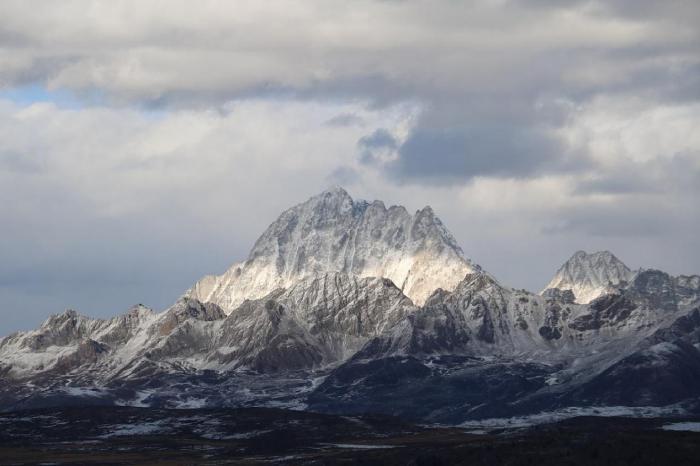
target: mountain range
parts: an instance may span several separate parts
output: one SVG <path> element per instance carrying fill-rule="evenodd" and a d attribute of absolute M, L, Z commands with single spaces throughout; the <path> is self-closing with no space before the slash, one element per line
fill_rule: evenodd
<path fill-rule="evenodd" d="M 632 270 L 610 252 L 575 252 L 540 294 L 510 288 L 466 257 L 460 246 L 429 206 L 412 214 L 402 207 L 353 200 L 342 188 L 330 189 L 282 213 L 257 240 L 247 259 L 221 274 L 203 277 L 169 308 L 159 313 L 139 305 L 112 319 L 92 319 L 71 310 L 48 318 L 36 331 L 19 332 L 0 339 L 0 410 L 81 404 L 178 407 L 273 406 L 344 414 L 383 413 L 426 422 L 458 424 L 469 420 L 550 412 L 574 407 L 601 410 L 617 407 L 665 412 L 697 411 L 700 394 L 700 276 L 675 276 L 653 269 Z"/>

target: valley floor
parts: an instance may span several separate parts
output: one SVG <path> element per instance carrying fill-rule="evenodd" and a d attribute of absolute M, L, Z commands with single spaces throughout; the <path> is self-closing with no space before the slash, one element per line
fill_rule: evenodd
<path fill-rule="evenodd" d="M 262 408 L 169 410 L 162 409 L 101 407 L 37 410 L 0 414 L 0 464 L 121 465 L 131 464 L 154 465 L 290 464 L 435 465 L 573 465 L 600 464 L 623 465 L 696 464 L 700 455 L 700 419 L 641 419 L 610 417 L 578 417 L 554 423 L 528 427 L 485 429 L 479 432 L 453 428 L 417 426 L 392 417 L 372 416 L 345 417 L 287 410 Z"/>

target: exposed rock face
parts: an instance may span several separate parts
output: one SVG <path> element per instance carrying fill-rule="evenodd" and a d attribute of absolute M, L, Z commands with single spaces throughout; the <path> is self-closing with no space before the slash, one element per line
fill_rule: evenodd
<path fill-rule="evenodd" d="M 674 278 L 674 282 L 677 299 L 677 303 L 680 308 L 685 309 L 695 306 L 700 295 L 700 276 L 696 275 L 689 276 L 681 275 Z"/>
<path fill-rule="evenodd" d="M 572 304 L 575 303 L 575 297 L 574 293 L 570 290 L 561 290 L 558 288 L 549 288 L 540 293 L 543 297 L 568 304 Z"/>
<path fill-rule="evenodd" d="M 337 272 L 364 277 L 383 277 L 391 280 L 417 304 L 422 304 L 436 288 L 452 290 L 463 277 L 474 269 L 454 239 L 429 206 L 411 215 L 401 206 L 386 207 L 381 201 L 354 201 L 341 187 L 324 192 L 284 212 L 260 237 L 244 263 L 234 265 L 220 277 L 208 276 L 197 282 L 187 295 L 204 302 L 213 302 L 229 313 L 246 299 L 258 299 L 279 288 L 289 288 L 302 279 Z"/>
<path fill-rule="evenodd" d="M 602 327 L 612 327 L 625 321 L 638 306 L 633 302 L 622 295 L 613 294 L 599 297 L 590 304 L 589 312 L 583 314 L 572 320 L 568 325 L 572 329 L 582 331 L 598 330 Z"/>
<path fill-rule="evenodd" d="M 260 371 L 270 371 L 290 369 L 310 368 L 321 364 L 324 358 L 323 351 L 308 331 L 297 322 L 289 309 L 278 301 L 263 298 L 259 300 L 244 302 L 242 306 L 225 321 L 222 328 L 222 333 L 216 353 L 219 363 L 233 368 L 244 366 Z"/>
<path fill-rule="evenodd" d="M 602 251 L 589 254 L 584 251 L 578 251 L 559 269 L 554 277 L 542 292 L 545 293 L 548 289 L 571 290 L 575 296 L 576 302 L 585 304 L 600 296 L 613 292 L 621 285 L 625 284 L 633 275 L 632 271 L 609 251 Z"/>
<path fill-rule="evenodd" d="M 670 312 L 680 309 L 687 309 L 696 305 L 700 294 L 700 276 L 687 276 L 673 277 L 666 273 L 658 270 L 649 269 L 639 271 L 632 279 L 626 291 L 628 295 L 650 309 L 663 309 Z"/>
<path fill-rule="evenodd" d="M 416 308 L 390 280 L 377 278 L 363 278 L 337 273 L 330 273 L 320 277 L 303 280 L 288 290 L 275 292 L 260 300 L 248 301 L 227 317 L 218 333 L 216 360 L 232 367 L 246 366 L 258 370 L 274 370 L 320 366 L 341 361 L 351 356 L 369 339 L 388 329 L 404 317 L 414 312 Z"/>
<path fill-rule="evenodd" d="M 99 333 L 101 341 L 110 346 L 117 346 L 134 337 L 142 328 L 145 322 L 149 321 L 154 317 L 154 313 L 151 309 L 142 305 L 138 305 L 133 307 L 126 313 L 109 320 L 104 329 Z"/>
<path fill-rule="evenodd" d="M 700 344 L 700 308 L 696 307 L 685 315 L 683 315 L 674 321 L 672 325 L 658 330 L 650 337 L 645 341 L 650 345 L 668 341 L 673 342 L 681 340 L 694 345 Z"/>
<path fill-rule="evenodd" d="M 225 315 L 220 307 L 212 303 L 202 303 L 194 299 L 188 298 L 184 298 L 179 301 L 167 311 L 159 326 L 158 331 L 160 335 L 169 335 L 179 325 L 189 319 L 204 321 L 213 321 L 223 319 Z"/>
<path fill-rule="evenodd" d="M 61 372 L 68 372 L 81 366 L 87 364 L 91 364 L 96 362 L 101 358 L 105 356 L 109 353 L 109 347 L 106 345 L 90 339 L 86 339 L 78 344 L 76 351 L 68 354 L 59 358 L 55 365 L 54 369 Z"/>

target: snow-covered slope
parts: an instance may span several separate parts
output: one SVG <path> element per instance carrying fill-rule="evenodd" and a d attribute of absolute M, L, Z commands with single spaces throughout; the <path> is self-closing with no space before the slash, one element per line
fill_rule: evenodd
<path fill-rule="evenodd" d="M 437 291 L 421 308 L 366 344 L 356 355 L 335 369 L 309 398 L 311 409 L 348 414 L 375 412 L 412 417 L 434 422 L 453 422 L 472 417 L 510 416 L 518 412 L 534 412 L 564 406 L 659 406 L 697 399 L 700 394 L 700 290 L 695 277 L 672 277 L 662 271 L 639 271 L 628 285 L 585 304 L 572 303 L 570 294 L 557 289 L 544 297 L 505 287 L 486 274 L 475 273 L 467 276 L 453 292 Z"/>
<path fill-rule="evenodd" d="M 72 310 L 49 317 L 37 331 L 19 332 L 0 340 L 0 366 L 5 367 L 6 375 L 18 380 L 40 377 L 51 377 L 60 374 L 73 374 L 77 377 L 92 380 L 106 380 L 114 377 L 127 376 L 135 362 L 151 359 L 153 355 L 172 346 L 173 340 L 183 328 L 224 319 L 225 315 L 218 306 L 210 303 L 204 304 L 189 298 L 183 298 L 162 313 L 156 313 L 141 305 L 134 307 L 125 314 L 109 319 L 97 319 L 84 316 Z M 191 340 L 208 339 L 210 335 L 200 334 Z M 189 349 L 190 354 L 194 345 L 185 344 Z"/>
<path fill-rule="evenodd" d="M 217 305 L 185 297 L 160 314 L 138 306 L 122 316 L 107 320 L 89 318 L 70 311 L 49 318 L 38 330 L 14 334 L 0 341 L 0 373 L 17 380 L 67 375 L 92 383 L 144 378 L 181 371 L 251 369 L 262 372 L 308 369 L 341 362 L 354 354 L 362 345 L 417 309 L 388 278 L 362 278 L 340 273 L 330 273 L 322 276 L 301 280 L 288 290 L 278 290 L 259 300 L 248 300 L 227 317 Z"/>
<path fill-rule="evenodd" d="M 335 188 L 324 192 L 284 212 L 258 239 L 245 262 L 234 265 L 221 276 L 207 276 L 197 282 L 187 294 L 203 302 L 214 302 L 228 313 L 232 311 L 246 299 L 258 299 L 279 288 L 288 288 L 301 279 L 318 276 L 331 272 L 339 272 L 360 277 L 381 277 L 390 279 L 419 306 L 437 288 L 452 290 L 463 277 L 474 270 L 455 240 L 429 206 L 411 215 L 401 206 L 386 207 L 381 201 L 354 201 L 343 188 Z"/>
<path fill-rule="evenodd" d="M 629 268 L 609 251 L 601 251 L 590 254 L 584 251 L 578 251 L 558 270 L 554 277 L 544 289 L 543 293 L 550 289 L 570 290 L 574 293 L 576 302 L 581 303 L 588 303 L 598 297 L 615 291 L 616 287 L 630 280 L 633 274 Z"/>
<path fill-rule="evenodd" d="M 599 352 L 610 343 L 618 344 L 625 341 L 631 346 L 645 338 L 658 328 L 673 321 L 686 307 L 678 305 L 678 292 L 673 285 L 674 278 L 662 273 L 663 277 L 656 277 L 657 271 L 646 271 L 639 274 L 628 289 L 601 297 L 586 305 L 573 303 L 567 292 L 551 293 L 541 296 L 504 286 L 486 273 L 468 274 L 453 292 L 437 291 L 427 301 L 424 306 L 372 341 L 357 355 L 360 359 L 404 355 L 454 354 L 510 357 L 527 355 L 549 361 L 564 361 L 584 357 L 594 349 Z M 668 282 L 668 297 L 659 299 L 659 284 Z M 700 291 L 696 288 L 691 294 L 697 304 Z M 650 290 L 649 282 L 655 283 Z"/>
<path fill-rule="evenodd" d="M 129 310 L 126 314 L 109 319 L 95 319 L 81 315 L 72 309 L 50 317 L 38 329 L 27 332 L 18 332 L 0 340 L 0 366 L 5 367 L 5 375 L 14 379 L 24 379 L 52 371 L 69 372 L 77 367 L 95 363 L 100 359 L 119 350 L 130 350 L 126 345 L 132 342 L 131 349 L 136 353 L 142 350 L 146 338 L 141 337 L 146 329 L 154 323 L 157 317 L 151 310 L 140 305 Z"/>

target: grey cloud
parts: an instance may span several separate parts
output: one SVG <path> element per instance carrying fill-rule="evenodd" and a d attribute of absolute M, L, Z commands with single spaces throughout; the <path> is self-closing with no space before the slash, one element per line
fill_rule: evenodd
<path fill-rule="evenodd" d="M 350 167 L 346 166 L 341 166 L 332 171 L 328 177 L 329 185 L 338 185 L 346 187 L 349 187 L 357 183 L 361 178 L 360 174 L 354 169 Z"/>
<path fill-rule="evenodd" d="M 586 7 L 594 9 L 603 14 L 619 16 L 625 18 L 643 19 L 652 18 L 668 18 L 678 21 L 686 21 L 690 24 L 698 24 L 695 20 L 700 19 L 700 8 L 695 0 L 672 0 L 668 1 L 648 0 L 511 0 L 507 2 L 512 6 L 517 7 L 547 9 L 567 9 L 579 7 Z"/>
<path fill-rule="evenodd" d="M 389 151 L 394 151 L 398 146 L 398 142 L 392 134 L 384 128 L 379 128 L 372 133 L 359 139 L 357 144 L 360 151 L 359 161 L 363 164 L 368 165 L 372 165 L 381 163 L 381 156 L 378 152 Z"/>
<path fill-rule="evenodd" d="M 2 38 L 0 38 L 0 43 L 5 46 L 4 51 L 2 46 L 0 46 L 0 54 L 5 53 L 3 67 L 0 67 L 0 88 L 7 88 L 16 86 L 39 85 L 45 86 L 52 75 L 59 70 L 71 65 L 79 62 L 81 59 L 73 54 L 57 53 L 55 55 L 43 56 L 39 55 L 28 58 L 21 53 L 22 48 L 13 50 L 7 46 L 13 43 L 2 42 Z"/>
<path fill-rule="evenodd" d="M 688 236 L 682 241 L 687 241 L 700 227 L 700 206 L 696 203 L 700 192 L 700 153 L 678 155 L 645 162 L 630 161 L 626 166 L 613 174 L 609 173 L 597 180 L 582 183 L 574 189 L 574 194 L 584 196 L 570 207 L 554 211 L 543 232 L 547 234 L 580 234 L 595 237 L 609 237 L 628 238 L 653 237 L 659 240 L 659 249 L 673 249 L 672 245 L 662 239 L 673 235 Z M 590 194 L 606 194 L 616 196 L 613 201 L 594 197 L 586 198 Z"/>
<path fill-rule="evenodd" d="M 621 68 L 625 69 L 625 74 L 607 84 L 596 83 L 592 85 L 579 87 L 574 95 L 583 101 L 602 94 L 623 96 L 644 97 L 650 100 L 667 103 L 687 103 L 700 100 L 700 57 L 689 58 L 686 46 L 678 46 L 672 49 L 665 47 L 646 49 L 633 47 L 601 53 L 598 59 L 601 63 L 609 63 L 616 60 Z M 688 47 L 698 47 L 700 43 L 687 44 Z"/>
<path fill-rule="evenodd" d="M 13 172 L 19 174 L 35 174 L 40 173 L 46 169 L 41 162 L 41 161 L 36 158 L 28 156 L 28 154 L 22 154 L 15 151 L 2 151 L 0 148 L 0 171 L 4 171 Z"/>
<path fill-rule="evenodd" d="M 393 135 L 387 130 L 383 128 L 379 128 L 369 135 L 363 137 L 358 141 L 358 145 L 362 148 L 367 149 L 395 149 L 398 144 Z"/>
<path fill-rule="evenodd" d="M 660 2 L 656 0 L 614 0 L 610 1 L 600 1 L 595 3 L 607 11 L 624 17 L 645 19 L 650 18 L 662 18 L 692 25 L 697 25 L 700 18 L 700 6 L 693 0 L 673 0 Z"/>
<path fill-rule="evenodd" d="M 574 193 L 584 195 L 600 193 L 605 194 L 635 194 L 659 192 L 663 187 L 647 183 L 647 181 L 632 174 L 625 173 L 618 176 L 617 177 L 609 174 L 600 176 L 590 179 L 586 179 L 579 182 L 575 188 Z"/>
<path fill-rule="evenodd" d="M 679 2 L 646 2 L 638 18 L 629 19 L 654 30 L 636 40 L 627 39 L 604 23 L 615 14 L 633 9 L 637 2 L 588 2 L 597 8 L 579 9 L 583 1 L 557 2 L 546 0 L 511 2 L 501 6 L 464 2 L 442 2 L 430 5 L 419 2 L 358 2 L 349 7 L 343 2 L 324 2 L 323 9 L 312 3 L 301 18 L 272 5 L 256 10 L 242 7 L 205 10 L 194 7 L 162 12 L 155 3 L 145 0 L 136 7 L 130 21 L 119 15 L 118 7 L 108 3 L 94 3 L 91 17 L 86 16 L 84 2 L 67 2 L 60 6 L 45 1 L 39 11 L 29 14 L 24 2 L 4 1 L 0 13 L 4 19 L 0 34 L 14 39 L 3 44 L 6 57 L 21 56 L 17 67 L 5 67 L 8 82 L 49 82 L 74 89 L 99 87 L 123 99 L 160 105 L 177 104 L 191 105 L 223 99 L 282 93 L 303 97 L 340 96 L 369 99 L 380 105 L 392 100 L 411 98 L 432 100 L 440 92 L 456 98 L 462 90 L 477 86 L 480 92 L 555 84 L 554 92 L 575 92 L 570 83 L 558 82 L 562 66 L 574 66 L 583 59 L 585 67 L 595 66 L 587 57 L 607 51 L 679 42 L 672 23 L 697 14 L 697 3 Z M 609 45 L 592 31 L 566 29 L 557 15 L 561 8 L 592 23 L 599 21 L 608 37 Z M 376 26 L 372 35 L 354 23 L 352 13 L 354 7 L 370 13 Z M 342 32 L 341 40 L 328 41 L 319 25 L 328 21 Z M 522 35 L 522 22 L 532 22 L 532 28 L 548 32 L 543 35 Z M 697 45 L 697 34 L 688 33 L 685 40 L 688 46 Z M 607 66 L 618 67 L 614 61 L 599 57 Z M 41 59 L 49 66 L 34 66 Z M 195 72 L 207 68 L 207 74 Z"/>
<path fill-rule="evenodd" d="M 527 178 L 574 168 L 580 162 L 573 162 L 564 145 L 553 136 L 544 131 L 529 127 L 510 127 L 494 122 L 490 125 L 479 125 L 464 127 L 440 128 L 429 128 L 417 127 L 398 150 L 398 157 L 384 167 L 390 177 L 403 181 L 425 180 L 430 183 L 455 183 L 466 182 L 478 176 Z"/>
<path fill-rule="evenodd" d="M 549 235 L 567 235 L 576 234 L 595 237 L 651 237 L 660 238 L 664 236 L 670 225 L 678 224 L 680 212 L 673 209 L 669 210 L 669 206 L 652 199 L 646 198 L 643 200 L 612 203 L 602 202 L 592 202 L 576 207 L 571 207 L 556 213 L 555 219 L 542 228 L 542 232 Z"/>
<path fill-rule="evenodd" d="M 695 153 L 668 155 L 647 161 L 641 162 L 629 159 L 624 160 L 616 169 L 609 169 L 603 173 L 599 173 L 592 177 L 578 179 L 573 194 L 583 196 L 595 194 L 630 195 L 646 194 L 671 196 L 674 192 L 686 197 L 689 193 L 700 192 L 700 152 Z"/>
<path fill-rule="evenodd" d="M 329 126 L 336 127 L 361 126 L 363 126 L 365 122 L 361 117 L 355 114 L 347 113 L 337 115 L 326 121 L 325 124 Z"/>

